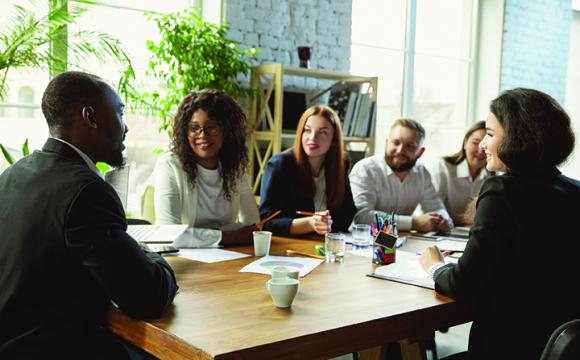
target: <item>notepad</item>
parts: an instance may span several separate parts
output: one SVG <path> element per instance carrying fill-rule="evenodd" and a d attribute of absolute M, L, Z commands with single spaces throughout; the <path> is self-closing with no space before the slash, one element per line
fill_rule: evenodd
<path fill-rule="evenodd" d="M 415 253 L 399 250 L 398 249 L 396 257 L 396 262 L 385 266 L 377 267 L 374 272 L 367 275 L 369 276 L 393 281 L 434 289 L 434 281 L 422 268 L 418 260 L 419 256 Z M 447 257 L 445 259 L 446 263 L 456 262 L 458 260 Z"/>

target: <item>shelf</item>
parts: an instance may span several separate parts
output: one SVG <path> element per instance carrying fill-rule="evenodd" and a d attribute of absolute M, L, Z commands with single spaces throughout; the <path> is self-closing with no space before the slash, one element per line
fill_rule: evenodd
<path fill-rule="evenodd" d="M 273 155 L 281 151 L 282 147 L 282 140 L 293 139 L 295 134 L 283 133 L 282 124 L 282 114 L 284 86 L 284 75 L 339 81 L 347 83 L 369 83 L 368 90 L 371 101 L 376 104 L 378 77 L 359 76 L 346 73 L 286 66 L 282 64 L 264 64 L 253 68 L 251 78 L 251 88 L 258 90 L 258 96 L 251 101 L 248 118 L 250 122 L 251 132 L 249 147 L 249 176 L 252 188 L 255 194 L 258 192 L 260 181 L 268 159 Z M 346 137 L 344 141 L 348 150 L 349 144 L 357 143 L 364 144 L 364 151 L 368 154 L 374 150 L 374 129 L 371 129 L 371 137 Z M 272 95 L 274 100 L 273 112 L 271 111 L 268 103 Z"/>

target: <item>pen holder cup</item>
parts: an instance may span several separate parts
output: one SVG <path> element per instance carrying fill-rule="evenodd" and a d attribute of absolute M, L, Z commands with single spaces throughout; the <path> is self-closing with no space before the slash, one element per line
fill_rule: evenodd
<path fill-rule="evenodd" d="M 394 263 L 397 258 L 397 252 L 396 248 L 390 248 L 375 244 L 373 244 L 373 264 L 381 265 L 385 265 L 389 264 Z"/>
<path fill-rule="evenodd" d="M 373 250 L 372 263 L 380 265 L 384 265 L 392 263 L 396 261 L 396 245 L 398 237 L 392 234 L 385 232 L 381 231 L 375 236 L 375 240 L 373 243 Z"/>
<path fill-rule="evenodd" d="M 396 248 L 390 248 L 375 244 L 373 244 L 373 250 L 372 263 L 379 265 L 385 265 L 393 263 L 396 261 Z"/>

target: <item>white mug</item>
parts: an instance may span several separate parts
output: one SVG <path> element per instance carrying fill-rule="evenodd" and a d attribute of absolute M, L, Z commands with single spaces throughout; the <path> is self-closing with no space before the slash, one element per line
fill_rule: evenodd
<path fill-rule="evenodd" d="M 297 293 L 298 289 L 299 281 L 295 279 L 287 277 L 282 278 L 275 278 L 268 280 L 266 285 L 267 289 L 271 296 L 276 306 L 280 308 L 286 308 L 290 307 Z"/>
<path fill-rule="evenodd" d="M 272 268 L 272 277 L 273 279 L 280 278 L 287 278 L 285 277 L 292 278 L 298 280 L 299 280 L 300 272 L 298 269 L 292 267 L 282 266 L 276 266 Z"/>
<path fill-rule="evenodd" d="M 253 231 L 254 252 L 255 256 L 267 256 L 269 253 L 270 245 L 271 241 L 272 233 L 268 231 Z"/>

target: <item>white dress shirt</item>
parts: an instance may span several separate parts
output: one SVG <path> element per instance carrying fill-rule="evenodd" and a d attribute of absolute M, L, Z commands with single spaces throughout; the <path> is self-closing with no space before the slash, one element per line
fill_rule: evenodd
<path fill-rule="evenodd" d="M 469 170 L 468 164 L 466 160 L 457 165 L 451 164 L 441 158 L 433 172 L 433 184 L 445 206 L 450 211 L 459 214 L 464 213 L 468 205 L 473 199 L 477 197 L 487 174 L 486 170 L 482 169 L 479 175 L 476 179 L 472 179 Z"/>
<path fill-rule="evenodd" d="M 354 200 L 357 210 L 355 217 L 355 222 L 365 224 L 373 222 L 375 213 L 383 216 L 387 213 L 393 212 L 397 215 L 395 219 L 399 230 L 410 230 L 412 226 L 412 214 L 419 204 L 424 212 L 436 211 L 443 215 L 451 225 L 452 222 L 441 200 L 438 196 L 432 183 L 430 174 L 422 164 L 416 164 L 402 181 L 386 163 L 383 154 L 375 156 L 363 159 L 355 164 L 349 176 Z"/>

